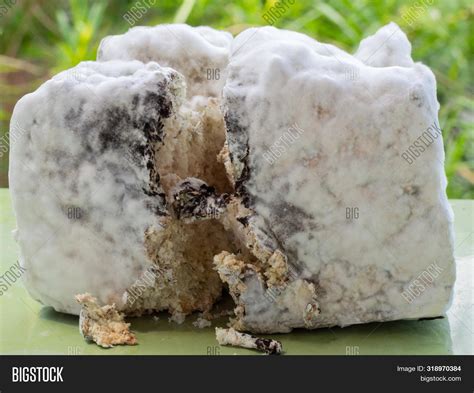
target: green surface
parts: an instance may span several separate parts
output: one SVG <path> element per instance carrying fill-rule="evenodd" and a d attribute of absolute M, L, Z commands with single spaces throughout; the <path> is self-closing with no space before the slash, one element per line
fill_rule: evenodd
<path fill-rule="evenodd" d="M 194 26 L 207 25 L 228 31 L 235 35 L 248 27 L 261 26 L 271 23 L 276 27 L 305 33 L 321 42 L 334 44 L 351 53 L 355 52 L 361 40 L 392 20 L 407 34 L 412 46 L 413 59 L 424 63 L 434 72 L 437 82 L 437 96 L 440 103 L 439 122 L 442 129 L 445 152 L 445 169 L 448 180 L 447 194 L 450 198 L 474 199 L 474 135 L 472 128 L 474 108 L 473 83 L 474 35 L 472 31 L 474 4 L 472 0 L 441 0 L 433 1 L 399 0 L 376 1 L 371 0 L 300 0 L 287 3 L 279 17 L 274 18 L 276 0 L 162 0 L 150 2 L 143 1 L 141 5 L 153 5 L 143 13 L 139 12 L 135 25 L 153 26 L 164 23 L 187 23 Z M 19 1 L 3 0 L 0 18 L 0 82 L 2 98 L 0 102 L 0 138 L 6 135 L 13 107 L 20 97 L 34 90 L 43 82 L 59 71 L 75 66 L 79 61 L 95 59 L 99 42 L 105 35 L 122 34 L 130 28 L 128 15 L 137 4 L 137 0 L 25 0 Z M 7 187 L 8 154 L 0 154 L 0 187 Z M 383 46 L 398 35 L 384 41 Z M 5 142 L 0 142 L 0 149 L 5 147 Z M 252 39 L 245 45 L 252 45 Z"/>
<path fill-rule="evenodd" d="M 445 319 L 375 323 L 344 328 L 321 329 L 313 331 L 298 330 L 290 334 L 271 336 L 282 341 L 286 354 L 329 354 L 342 355 L 347 354 L 473 354 L 473 286 L 474 241 L 473 237 L 474 217 L 474 201 L 452 200 L 452 204 L 455 214 L 457 272 L 458 276 L 453 303 Z M 168 322 L 168 314 L 160 313 L 158 322 L 152 317 L 130 319 L 133 329 L 137 334 L 139 345 L 102 349 L 83 340 L 78 330 L 78 317 L 57 313 L 49 307 L 44 307 L 29 297 L 20 280 L 12 286 L 0 297 L 0 354 L 105 354 L 109 355 L 130 354 L 218 354 L 227 355 L 256 353 L 249 350 L 217 346 L 214 336 L 214 328 L 198 329 L 192 326 L 193 317 L 181 325 Z M 8 189 L 0 189 L 0 244 L 1 248 L 0 275 L 9 269 L 17 261 L 17 248 L 10 233 L 15 227 Z M 219 326 L 224 326 L 225 320 L 217 322 Z"/>

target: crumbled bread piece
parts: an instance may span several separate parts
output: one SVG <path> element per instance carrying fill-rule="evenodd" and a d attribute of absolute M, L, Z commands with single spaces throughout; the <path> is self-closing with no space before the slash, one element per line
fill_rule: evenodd
<path fill-rule="evenodd" d="M 221 328 L 216 328 L 216 339 L 220 345 L 228 345 L 258 350 L 270 354 L 279 355 L 282 351 L 282 345 L 279 341 L 271 339 L 260 338 L 253 335 L 243 333 L 239 332 L 232 328 L 227 329 Z"/>
<path fill-rule="evenodd" d="M 86 293 L 75 296 L 76 300 L 82 307 L 80 313 L 79 325 L 81 333 L 85 339 L 93 341 L 98 345 L 105 348 L 113 347 L 115 345 L 136 345 L 137 341 L 136 337 L 129 329 L 130 324 L 124 321 L 124 316 L 116 310 L 115 305 L 106 305 L 102 307 L 97 304 L 97 299 L 93 297 L 90 294 Z"/>
<path fill-rule="evenodd" d="M 168 320 L 171 323 L 175 323 L 180 325 L 180 324 L 184 323 L 186 316 L 186 314 L 179 312 L 174 312 Z"/>
<path fill-rule="evenodd" d="M 212 324 L 210 320 L 202 317 L 198 317 L 196 321 L 193 322 L 193 326 L 198 327 L 196 328 L 202 329 L 208 327 L 210 327 Z"/>

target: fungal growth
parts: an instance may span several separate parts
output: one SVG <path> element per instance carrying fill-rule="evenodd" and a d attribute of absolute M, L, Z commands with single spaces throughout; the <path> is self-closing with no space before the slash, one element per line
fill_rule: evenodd
<path fill-rule="evenodd" d="M 154 145 L 155 157 L 152 169 L 157 173 L 166 198 L 169 214 L 158 229 L 147 229 L 145 240 L 147 255 L 160 272 L 153 284 L 148 286 L 139 298 L 131 297 L 126 309 L 128 313 L 137 314 L 159 310 L 169 310 L 177 322 L 193 311 L 209 312 L 225 290 L 229 291 L 236 304 L 236 318 L 233 324 L 241 329 L 253 329 L 252 322 L 244 322 L 245 305 L 240 298 L 250 295 L 243 278 L 251 275 L 259 290 L 251 294 L 267 308 L 278 305 L 267 291 L 284 292 L 290 280 L 287 258 L 279 248 L 269 229 L 264 227 L 248 206 L 249 197 L 241 186 L 246 179 L 237 179 L 233 172 L 227 137 L 234 130 L 222 106 L 222 87 L 225 82 L 231 41 L 229 35 L 212 30 L 179 26 L 167 27 L 160 26 L 150 29 L 136 28 L 121 36 L 108 37 L 100 46 L 98 61 L 121 59 L 134 60 L 152 60 L 177 70 L 182 74 L 187 91 L 181 94 L 184 98 L 174 110 L 174 115 L 165 121 L 163 140 Z M 297 307 L 285 312 L 290 299 L 278 306 L 290 318 L 278 328 L 288 332 L 296 326 L 310 325 L 318 310 L 314 286 L 307 282 L 299 295 L 304 295 Z M 168 51 L 165 46 L 165 36 L 174 40 L 176 45 L 189 38 L 190 34 L 201 43 L 190 52 L 182 50 L 177 57 L 175 49 Z M 212 69 L 219 69 L 224 80 L 202 79 Z M 157 48 L 150 49 L 149 40 L 156 42 Z M 314 312 L 310 318 L 305 310 L 308 306 Z M 174 35 L 169 37 L 169 28 L 173 29 Z"/>
<path fill-rule="evenodd" d="M 178 25 L 133 28 L 125 34 L 105 38 L 100 45 L 97 62 L 85 62 L 58 75 L 18 102 L 12 120 L 10 183 L 18 225 L 18 239 L 27 287 L 33 297 L 63 313 L 79 314 L 80 308 L 73 296 L 87 292 L 127 317 L 168 310 L 178 324 L 195 311 L 207 317 L 223 297 L 232 298 L 231 330 L 218 330 L 221 342 L 279 352 L 279 345 L 239 333 L 245 331 L 255 333 L 289 332 L 295 328 L 312 328 L 442 315 L 448 306 L 454 281 L 452 217 L 445 193 L 442 138 L 437 139 L 425 154 L 423 163 L 408 165 L 399 155 L 422 130 L 437 121 L 436 80 L 426 66 L 412 62 L 408 38 L 392 23 L 364 41 L 354 56 L 301 34 L 267 27 L 247 30 L 236 37 L 209 28 Z M 435 259 L 444 273 L 413 303 L 405 302 L 404 289 Z M 72 208 L 81 212 L 73 217 L 65 213 Z M 373 57 L 366 55 L 385 44 Z M 357 207 L 358 216 L 346 216 Z"/>

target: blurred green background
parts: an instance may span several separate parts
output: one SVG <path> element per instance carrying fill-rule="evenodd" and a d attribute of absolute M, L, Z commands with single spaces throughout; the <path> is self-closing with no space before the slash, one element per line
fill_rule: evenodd
<path fill-rule="evenodd" d="M 3 148 L 8 145 L 7 134 L 10 116 L 15 103 L 21 96 L 36 89 L 41 83 L 59 71 L 72 67 L 81 61 L 94 59 L 99 40 L 107 35 L 124 33 L 130 26 L 123 16 L 139 3 L 146 12 L 134 25 L 153 25 L 166 22 L 180 22 L 192 25 L 209 25 L 236 34 L 248 27 L 268 24 L 263 17 L 277 1 L 241 0 L 230 1 L 216 0 L 134 0 L 130 1 L 90 0 L 51 1 L 41 0 L 0 0 L 0 91 L 1 97 L 0 114 L 1 136 L 0 187 L 8 187 L 8 153 L 4 153 Z M 445 167 L 449 181 L 448 198 L 474 199 L 474 132 L 472 126 L 474 116 L 473 85 L 473 27 L 474 2 L 467 0 L 428 0 L 406 1 L 335 0 L 330 1 L 306 0 L 286 1 L 285 13 L 275 21 L 274 26 L 303 32 L 321 41 L 332 43 L 351 52 L 355 51 L 361 39 L 373 33 L 381 26 L 391 21 L 397 22 L 408 35 L 413 47 L 413 58 L 428 65 L 436 75 L 438 86 L 438 99 L 442 107 L 439 115 L 445 141 L 446 159 Z"/>

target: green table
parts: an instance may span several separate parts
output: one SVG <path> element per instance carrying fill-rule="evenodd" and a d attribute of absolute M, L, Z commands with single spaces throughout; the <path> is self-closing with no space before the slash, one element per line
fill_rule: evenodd
<path fill-rule="evenodd" d="M 473 343 L 473 294 L 474 240 L 473 236 L 474 218 L 474 201 L 451 200 L 455 214 L 457 278 L 453 303 L 445 319 L 414 321 L 402 321 L 383 323 L 374 323 L 343 328 L 320 329 L 313 331 L 298 330 L 286 335 L 271 335 L 276 339 L 281 340 L 286 354 L 311 354 L 328 355 L 361 354 L 474 354 Z M 168 322 L 168 316 L 165 312 L 159 315 L 159 319 L 151 317 L 131 318 L 132 328 L 136 333 L 140 345 L 134 346 L 122 346 L 109 349 L 103 349 L 85 342 L 79 333 L 77 317 L 58 313 L 51 308 L 43 306 L 31 298 L 19 280 L 0 297 L 0 354 L 105 354 L 109 355 L 132 354 L 183 354 L 210 355 L 255 354 L 251 350 L 218 346 L 214 336 L 214 327 L 199 329 L 192 325 L 193 317 L 181 325 Z M 10 196 L 7 189 L 0 189 L 0 242 L 1 248 L 0 275 L 17 261 L 17 247 L 10 232 L 15 228 L 15 221 L 11 208 Z M 217 326 L 224 326 L 226 320 L 216 321 Z"/>

